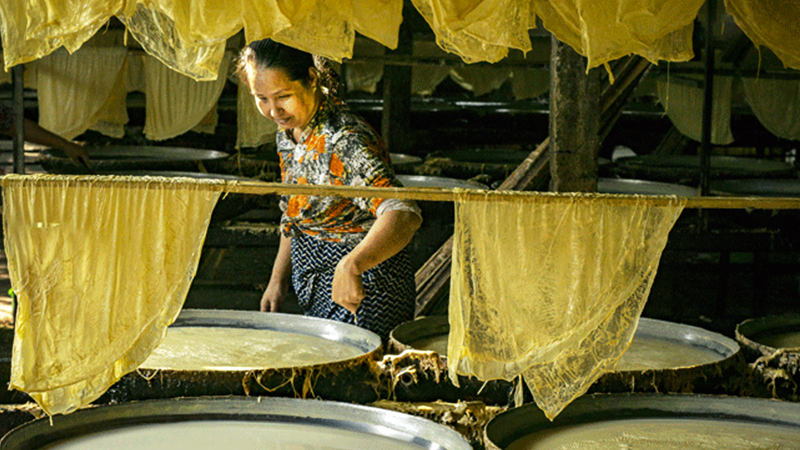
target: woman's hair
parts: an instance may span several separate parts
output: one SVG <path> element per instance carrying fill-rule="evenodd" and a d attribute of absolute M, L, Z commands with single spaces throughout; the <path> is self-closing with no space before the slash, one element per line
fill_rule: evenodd
<path fill-rule="evenodd" d="M 314 68 L 320 73 L 320 83 L 323 90 L 335 95 L 339 91 L 338 74 L 334 71 L 331 62 L 323 57 L 312 55 L 308 53 L 279 43 L 270 39 L 264 39 L 251 42 L 240 53 L 237 64 L 236 72 L 241 82 L 249 86 L 248 68 L 283 70 L 291 81 L 299 81 L 307 86 L 310 80 L 309 69 Z"/>

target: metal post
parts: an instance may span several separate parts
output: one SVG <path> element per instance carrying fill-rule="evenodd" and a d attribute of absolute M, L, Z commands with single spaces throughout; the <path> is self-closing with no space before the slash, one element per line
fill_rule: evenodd
<path fill-rule="evenodd" d="M 384 69 L 383 82 L 383 103 L 381 129 L 381 133 L 389 151 L 393 153 L 405 153 L 411 148 L 411 130 L 410 126 L 411 114 L 411 66 L 404 66 L 385 65 Z M 406 24 L 402 24 L 400 30 L 397 49 L 390 54 L 413 55 L 413 34 Z"/>
<path fill-rule="evenodd" d="M 716 13 L 716 0 L 710 0 L 706 3 L 707 9 L 707 21 L 705 55 L 704 98 L 702 122 L 701 165 L 701 195 L 706 196 L 710 194 L 710 163 L 712 122 L 713 100 L 714 76 L 715 49 L 714 46 L 714 33 Z"/>
<path fill-rule="evenodd" d="M 13 172 L 20 174 L 25 173 L 24 152 L 24 109 L 23 86 L 24 84 L 23 65 L 19 64 L 12 68 L 13 98 L 13 103 L 12 107 L 15 120 L 15 132 L 13 144 Z"/>

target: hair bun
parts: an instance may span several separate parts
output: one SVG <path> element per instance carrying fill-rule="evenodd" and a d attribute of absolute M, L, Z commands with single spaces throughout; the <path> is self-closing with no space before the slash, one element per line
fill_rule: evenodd
<path fill-rule="evenodd" d="M 321 81 L 320 79 L 321 87 L 331 95 L 338 95 L 340 86 L 339 75 L 335 70 L 330 60 L 322 56 L 314 55 L 313 57 L 315 68 L 321 73 Z"/>

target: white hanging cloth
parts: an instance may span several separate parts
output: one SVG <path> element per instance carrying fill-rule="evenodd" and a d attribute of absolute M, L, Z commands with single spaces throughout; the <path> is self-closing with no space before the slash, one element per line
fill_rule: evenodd
<path fill-rule="evenodd" d="M 746 99 L 754 114 L 762 125 L 774 135 L 783 139 L 800 140 L 800 82 L 793 80 L 742 78 Z"/>
<path fill-rule="evenodd" d="M 702 134 L 704 91 L 700 84 L 701 78 L 688 78 L 683 79 L 672 76 L 669 80 L 662 78 L 658 80 L 658 98 L 670 120 L 677 129 L 685 136 L 698 142 L 702 142 Z M 712 118 L 711 143 L 717 145 L 728 145 L 734 140 L 730 127 L 732 86 L 732 77 L 716 76 L 714 82 Z"/>
<path fill-rule="evenodd" d="M 62 48 L 36 62 L 39 113 L 39 123 L 42 127 L 67 139 L 72 139 L 91 128 L 113 137 L 122 137 L 124 133 L 124 126 L 128 121 L 124 84 L 124 76 L 128 50 L 124 47 L 99 47 L 85 46 L 71 55 Z"/>
<path fill-rule="evenodd" d="M 221 62 L 218 79 L 211 81 L 197 81 L 173 70 L 154 58 L 149 56 L 144 58 L 144 67 L 146 108 L 144 133 L 147 138 L 155 141 L 168 139 L 183 134 L 197 126 L 216 106 L 228 77 L 228 72 L 233 55 L 228 52 Z"/>

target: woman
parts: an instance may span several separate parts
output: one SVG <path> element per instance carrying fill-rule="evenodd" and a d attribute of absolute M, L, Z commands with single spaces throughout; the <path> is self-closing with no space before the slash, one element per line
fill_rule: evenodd
<path fill-rule="evenodd" d="M 413 318 L 415 292 L 414 277 L 405 248 L 422 222 L 419 209 L 414 202 L 391 199 L 348 198 L 295 195 L 281 198 L 281 241 L 268 286 L 261 299 L 261 311 L 278 311 L 292 283 L 304 314 L 355 324 L 375 332 L 385 339 L 397 324 Z M 296 184 L 372 186 L 376 187 L 401 186 L 391 169 L 389 156 L 378 134 L 364 120 L 353 113 L 334 95 L 333 74 L 329 68 L 316 67 L 312 55 L 269 40 L 250 43 L 241 53 L 237 70 L 241 80 L 250 89 L 260 113 L 278 123 L 277 143 L 283 182 Z"/>

